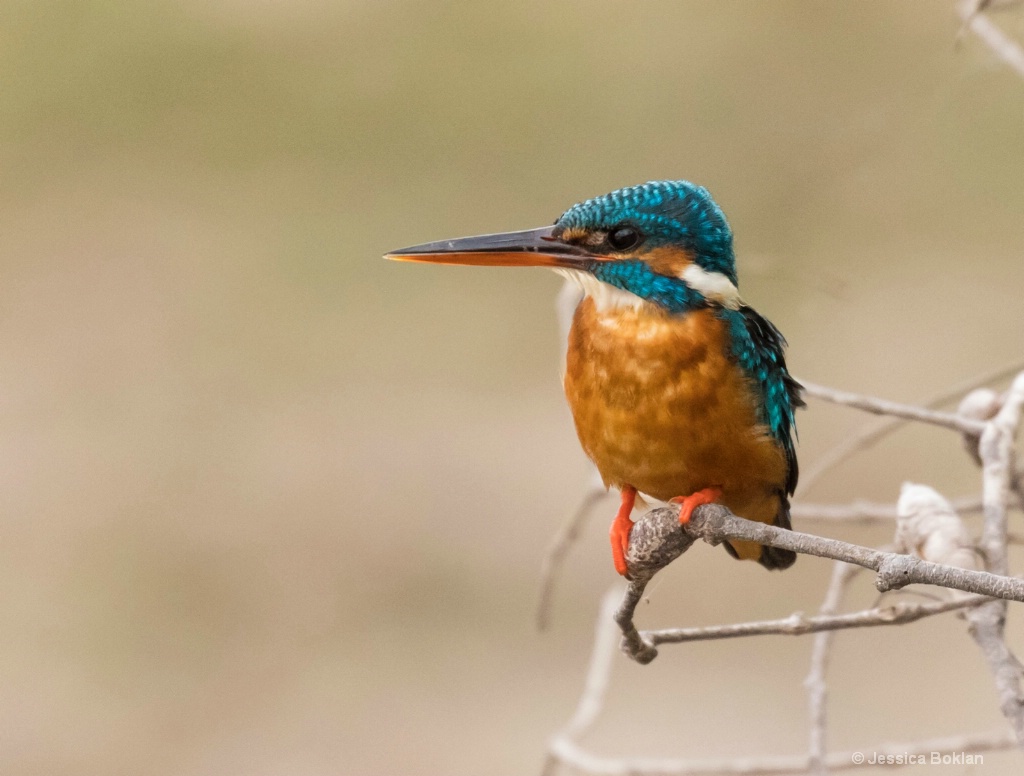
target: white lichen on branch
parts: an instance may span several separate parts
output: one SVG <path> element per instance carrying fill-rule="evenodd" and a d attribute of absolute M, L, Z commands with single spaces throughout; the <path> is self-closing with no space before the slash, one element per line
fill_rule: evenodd
<path fill-rule="evenodd" d="M 983 567 L 971 536 L 963 522 L 948 500 L 930 486 L 904 482 L 897 504 L 896 547 L 898 552 L 913 555 L 927 561 L 966 569 L 977 570 Z"/>

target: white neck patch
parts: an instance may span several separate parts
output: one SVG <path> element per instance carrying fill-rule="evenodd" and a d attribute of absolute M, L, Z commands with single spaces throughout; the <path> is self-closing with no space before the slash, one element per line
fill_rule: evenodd
<path fill-rule="evenodd" d="M 555 272 L 578 285 L 585 295 L 593 299 L 596 309 L 601 312 L 622 308 L 630 308 L 637 309 L 646 303 L 642 298 L 628 291 L 623 290 L 599 280 L 588 272 L 574 269 L 556 268 Z"/>
<path fill-rule="evenodd" d="M 689 286 L 709 300 L 717 303 L 729 309 L 737 310 L 743 303 L 737 288 L 724 274 L 717 272 L 709 272 L 695 263 L 690 263 L 679 276 Z"/>

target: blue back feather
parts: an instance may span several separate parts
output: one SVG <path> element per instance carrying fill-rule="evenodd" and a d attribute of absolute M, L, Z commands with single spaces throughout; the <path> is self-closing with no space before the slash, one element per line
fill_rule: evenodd
<path fill-rule="evenodd" d="M 718 313 L 726 322 L 729 328 L 733 355 L 746 373 L 760 389 L 761 399 L 759 410 L 762 422 L 768 427 L 773 437 L 782 445 L 788 465 L 786 488 L 789 495 L 794 492 L 798 478 L 798 467 L 793 437 L 796 432 L 794 410 L 805 405 L 800 395 L 801 387 L 788 372 L 784 356 L 786 340 L 773 324 L 750 307 L 742 307 L 738 310 L 720 309 Z"/>

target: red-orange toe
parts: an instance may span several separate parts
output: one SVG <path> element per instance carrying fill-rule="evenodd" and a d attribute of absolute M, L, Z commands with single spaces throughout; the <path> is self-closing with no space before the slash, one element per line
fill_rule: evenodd
<path fill-rule="evenodd" d="M 702 505 L 713 503 L 721 497 L 722 493 L 721 488 L 715 487 L 709 487 L 696 492 L 688 496 L 683 497 L 681 496 L 671 499 L 670 503 L 680 504 L 679 522 L 682 524 L 688 523 L 695 508 Z"/>
<path fill-rule="evenodd" d="M 628 567 L 626 561 L 626 556 L 629 544 L 629 537 L 633 524 L 630 516 L 634 507 L 637 491 L 631 486 L 624 486 L 621 491 L 621 500 L 620 507 L 612 523 L 609 531 L 613 560 L 616 572 L 623 576 L 628 576 Z"/>

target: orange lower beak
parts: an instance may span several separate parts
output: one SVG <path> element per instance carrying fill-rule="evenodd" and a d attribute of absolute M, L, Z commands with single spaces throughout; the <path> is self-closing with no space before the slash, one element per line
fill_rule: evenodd
<path fill-rule="evenodd" d="M 544 227 L 538 229 L 461 238 L 423 244 L 391 252 L 385 255 L 386 259 L 400 261 L 456 265 L 491 266 L 516 266 L 581 267 L 594 258 L 581 247 L 560 241 L 554 234 L 554 227 Z"/>

